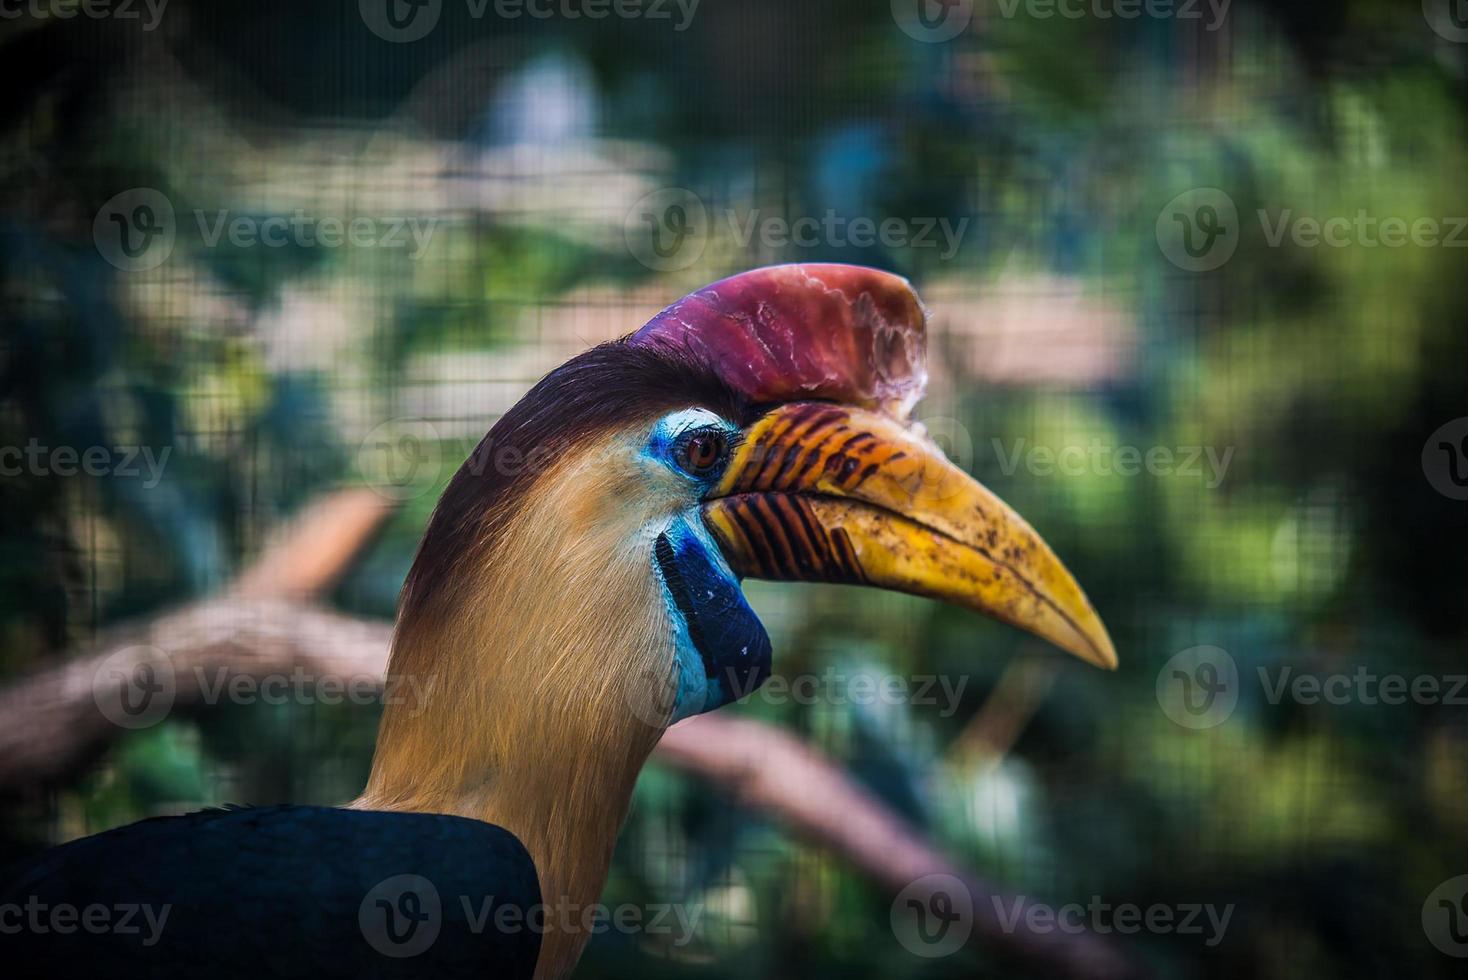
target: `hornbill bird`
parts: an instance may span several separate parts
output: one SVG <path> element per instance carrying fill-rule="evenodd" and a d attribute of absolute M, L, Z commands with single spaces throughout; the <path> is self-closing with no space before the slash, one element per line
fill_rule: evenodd
<path fill-rule="evenodd" d="M 771 641 L 741 592 L 741 577 L 870 585 L 938 598 L 1022 627 L 1091 663 L 1111 669 L 1117 658 L 1105 628 L 1073 577 L 1025 520 L 946 458 L 908 414 L 925 389 L 925 310 L 906 280 L 868 267 L 788 264 L 740 274 L 686 296 L 626 338 L 589 349 L 550 373 L 492 427 L 440 498 L 403 589 L 388 673 L 427 680 L 424 702 L 386 704 L 366 791 L 346 807 L 227 808 L 145 821 L 56 847 L 9 871 L 0 888 L 0 964 L 65 976 L 77 969 L 123 977 L 282 976 L 562 977 L 577 963 L 639 771 L 667 724 L 724 705 L 753 691 L 771 672 Z"/>

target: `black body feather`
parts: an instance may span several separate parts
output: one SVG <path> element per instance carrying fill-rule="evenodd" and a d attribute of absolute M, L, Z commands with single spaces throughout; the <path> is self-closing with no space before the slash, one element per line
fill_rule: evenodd
<path fill-rule="evenodd" d="M 500 827 L 457 816 L 285 806 L 218 810 L 148 820 L 59 846 L 7 869 L 0 878 L 0 966 L 7 977 L 230 978 L 234 977 L 365 978 L 426 977 L 531 978 L 539 950 L 539 885 L 531 857 L 516 837 Z"/>

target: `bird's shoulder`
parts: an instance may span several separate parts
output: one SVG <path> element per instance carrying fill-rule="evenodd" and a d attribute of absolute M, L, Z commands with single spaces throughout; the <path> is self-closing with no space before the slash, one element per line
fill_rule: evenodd
<path fill-rule="evenodd" d="M 97 945 L 124 961 L 136 955 L 156 976 L 158 963 L 203 968 L 221 949 L 234 949 L 237 964 L 282 975 L 320 977 L 349 974 L 365 960 L 377 976 L 415 965 L 448 976 L 489 966 L 500 976 L 530 975 L 538 952 L 539 935 L 525 925 L 541 900 L 534 863 L 522 843 L 505 828 L 459 816 L 298 806 L 220 808 L 145 820 L 55 847 L 13 867 L 0 877 L 0 903 L 47 909 L 101 907 L 95 916 L 116 919 L 132 908 L 135 928 L 157 923 L 152 933 L 63 938 L 42 928 L 30 944 L 50 955 Z"/>

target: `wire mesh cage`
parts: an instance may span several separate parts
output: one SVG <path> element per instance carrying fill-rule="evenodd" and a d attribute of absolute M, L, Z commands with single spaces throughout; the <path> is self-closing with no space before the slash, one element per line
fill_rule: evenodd
<path fill-rule="evenodd" d="M 3 852 L 6 859 L 141 818 L 230 802 L 340 804 L 361 793 L 373 757 L 391 617 L 434 502 L 489 429 L 549 371 L 589 347 L 627 335 L 682 295 L 744 269 L 792 261 L 869 264 L 910 278 L 928 308 L 928 387 L 912 424 L 1040 531 L 1090 594 L 1121 654 L 1114 676 L 1063 659 L 1024 633 L 921 598 L 834 585 L 745 583 L 776 652 L 774 681 L 730 709 L 769 771 L 712 771 L 669 743 L 640 777 L 579 975 L 712 976 L 1056 975 L 1098 942 L 1126 968 L 1165 976 L 1448 975 L 1468 947 L 1462 564 L 1456 548 L 1468 527 L 1463 310 L 1464 32 L 1449 5 L 1287 4 L 746 3 L 194 4 L 174 2 L 69 19 L 35 3 L 0 25 L 10 92 L 0 144 L 0 487 Z M 172 679 L 178 703 L 118 723 L 91 694 L 100 670 L 157 651 L 203 651 Z M 961 940 L 945 944 L 907 916 L 916 870 L 941 868 L 967 883 Z"/>

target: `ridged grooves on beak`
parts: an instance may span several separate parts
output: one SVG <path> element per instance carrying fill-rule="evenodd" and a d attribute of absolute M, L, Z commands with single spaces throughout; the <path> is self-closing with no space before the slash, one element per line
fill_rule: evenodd
<path fill-rule="evenodd" d="M 866 584 L 929 596 L 980 611 L 1030 631 L 1097 666 L 1115 668 L 1116 655 L 1108 633 L 1073 577 L 1035 531 L 1001 500 L 947 460 L 936 446 L 895 419 L 862 409 L 810 402 L 782 406 L 763 417 L 750 429 L 703 514 L 737 572 L 757 578 Z"/>

